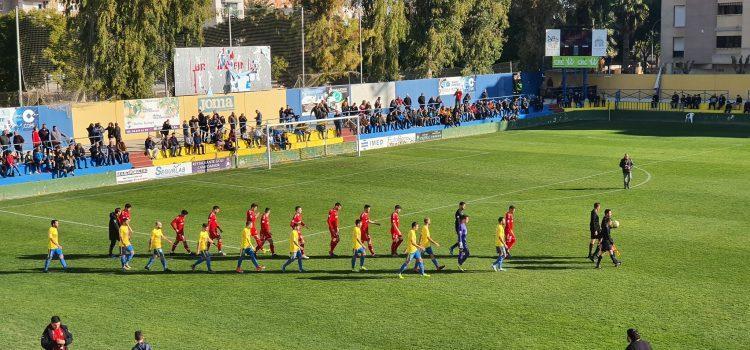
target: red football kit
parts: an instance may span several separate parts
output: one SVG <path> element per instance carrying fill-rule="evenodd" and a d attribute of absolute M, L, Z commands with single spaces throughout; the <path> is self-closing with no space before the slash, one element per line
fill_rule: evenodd
<path fill-rule="evenodd" d="M 391 216 L 391 227 L 390 231 L 392 236 L 394 237 L 401 236 L 401 233 L 399 229 L 399 224 L 400 218 L 399 220 L 399 215 L 397 212 L 393 212 Z"/>
<path fill-rule="evenodd" d="M 220 235 L 218 231 L 218 224 L 216 215 L 213 211 L 209 214 L 208 219 L 208 232 L 211 239 L 215 239 L 220 237 Z"/>
<path fill-rule="evenodd" d="M 174 252 L 179 242 L 182 242 L 185 250 L 189 253 L 191 252 L 188 245 L 187 241 L 184 236 L 185 215 L 178 215 L 173 219 L 171 223 L 171 227 L 176 231 L 176 238 L 172 245 L 171 252 Z"/>
<path fill-rule="evenodd" d="M 131 213 L 128 211 L 122 210 L 124 211 L 121 211 L 119 218 L 118 216 L 118 221 L 121 226 L 125 219 L 131 219 Z"/>
<path fill-rule="evenodd" d="M 515 244 L 516 240 L 514 233 L 514 218 L 512 212 L 506 212 L 505 217 L 505 227 L 504 229 L 506 237 L 506 241 L 507 249 L 510 250 L 513 246 Z"/>
<path fill-rule="evenodd" d="M 258 235 L 256 221 L 257 223 L 257 214 L 256 212 L 252 210 L 248 210 L 246 213 L 246 226 L 251 223 L 251 235 L 256 237 L 256 240 Z"/>

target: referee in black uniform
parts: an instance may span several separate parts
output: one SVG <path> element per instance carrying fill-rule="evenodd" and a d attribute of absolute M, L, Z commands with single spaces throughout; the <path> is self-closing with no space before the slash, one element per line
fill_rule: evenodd
<path fill-rule="evenodd" d="M 588 249 L 588 257 L 593 263 L 594 259 L 594 255 L 592 253 L 593 248 L 596 246 L 598 247 L 598 243 L 599 233 L 601 229 L 598 213 L 600 209 L 600 203 L 596 202 L 593 209 L 590 214 L 590 241 Z"/>
<path fill-rule="evenodd" d="M 119 207 L 109 214 L 109 238 L 110 242 L 109 251 L 109 256 L 110 258 L 114 257 L 113 253 L 113 249 L 119 240 L 119 231 L 120 225 L 118 220 L 121 210 Z"/>
<path fill-rule="evenodd" d="M 452 256 L 455 249 L 459 247 L 460 243 L 459 230 L 460 229 L 461 217 L 464 216 L 464 211 L 466 206 L 465 202 L 461 201 L 458 206 L 458 208 L 454 215 L 454 228 L 456 233 L 457 239 L 456 243 L 449 248 L 449 252 L 451 256 Z"/>
<path fill-rule="evenodd" d="M 602 256 L 605 251 L 608 252 L 615 266 L 615 267 L 619 267 L 621 263 L 616 257 L 614 251 L 614 243 L 611 237 L 611 231 L 612 213 L 611 209 L 605 209 L 604 213 L 604 217 L 601 224 L 601 230 L 599 236 L 599 251 L 597 255 L 596 264 L 595 268 L 600 268 L 600 264 L 602 259 Z"/>

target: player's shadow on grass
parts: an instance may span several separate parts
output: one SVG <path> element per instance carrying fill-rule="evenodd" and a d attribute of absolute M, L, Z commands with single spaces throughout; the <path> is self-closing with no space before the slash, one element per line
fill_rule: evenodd
<path fill-rule="evenodd" d="M 586 188 L 556 188 L 553 190 L 560 191 L 598 191 L 613 190 L 620 189 L 623 187 L 590 187 Z"/>

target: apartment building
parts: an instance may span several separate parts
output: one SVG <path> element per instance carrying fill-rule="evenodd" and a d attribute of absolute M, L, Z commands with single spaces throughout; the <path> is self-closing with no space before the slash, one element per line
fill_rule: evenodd
<path fill-rule="evenodd" d="M 708 72 L 733 73 L 732 58 L 747 57 L 750 53 L 750 12 L 750 0 L 662 0 L 661 27 L 661 62 L 666 65 L 668 71 L 673 70 L 683 62 L 694 62 L 692 73 Z"/>

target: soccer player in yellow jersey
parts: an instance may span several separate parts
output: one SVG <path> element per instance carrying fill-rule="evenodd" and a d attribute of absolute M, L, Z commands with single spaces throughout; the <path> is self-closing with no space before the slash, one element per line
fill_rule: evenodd
<path fill-rule="evenodd" d="M 429 277 L 424 270 L 424 266 L 423 261 L 421 256 L 421 252 L 425 248 L 419 244 L 417 240 L 416 233 L 418 226 L 417 222 L 412 222 L 411 229 L 408 234 L 407 244 L 405 249 L 406 255 L 406 260 L 402 265 L 397 276 L 401 279 L 405 278 L 401 275 L 407 268 L 412 259 L 416 260 L 420 273 L 424 277 Z"/>
<path fill-rule="evenodd" d="M 507 254 L 506 245 L 505 228 L 505 224 L 504 217 L 498 217 L 498 224 L 496 229 L 495 240 L 496 249 L 498 256 L 497 260 L 492 264 L 493 270 L 498 271 L 505 271 L 502 267 L 503 261 Z"/>
<path fill-rule="evenodd" d="M 431 237 L 430 229 L 431 225 L 431 219 L 425 216 L 423 225 L 420 232 L 419 244 L 424 247 L 424 252 L 426 256 L 427 254 L 435 266 L 437 271 L 439 271 L 445 268 L 445 266 L 439 264 L 432 248 L 433 243 L 436 247 L 440 247 L 440 244 Z M 419 268 L 416 265 L 415 268 Z"/>
<path fill-rule="evenodd" d="M 243 230 L 241 236 L 241 253 L 237 263 L 236 273 L 242 273 L 244 272 L 241 267 L 243 260 L 245 260 L 247 255 L 252 262 L 255 267 L 256 271 L 261 271 L 265 269 L 265 266 L 259 265 L 253 245 L 252 241 L 257 239 L 257 235 L 252 234 L 255 230 L 254 221 L 247 220 L 246 226 Z M 252 208 L 258 207 L 254 203 L 251 207 Z"/>
<path fill-rule="evenodd" d="M 135 255 L 134 249 L 131 243 L 132 230 L 129 224 L 131 219 L 127 218 L 123 218 L 120 227 L 120 240 L 121 258 L 120 258 L 123 271 L 130 269 L 129 263 Z"/>
<path fill-rule="evenodd" d="M 156 257 L 159 258 L 163 267 L 163 271 L 168 272 L 172 272 L 167 268 L 167 264 L 162 248 L 162 239 L 169 241 L 171 245 L 173 242 L 166 237 L 163 233 L 162 227 L 162 223 L 156 220 L 155 225 L 153 230 L 152 228 L 151 235 L 149 241 L 149 249 L 152 253 L 145 267 L 145 269 L 149 271 Z"/>
<path fill-rule="evenodd" d="M 286 267 L 291 264 L 295 260 L 297 260 L 300 272 L 305 272 L 302 261 L 303 257 L 301 247 L 300 236 L 299 231 L 301 228 L 301 222 L 293 222 L 292 229 L 290 236 L 289 243 L 290 256 L 288 260 L 283 264 L 281 269 L 283 273 L 286 271 Z"/>
<path fill-rule="evenodd" d="M 356 271 L 364 271 L 368 270 L 364 267 L 365 255 L 365 250 L 363 242 L 361 240 L 361 231 L 362 221 L 359 219 L 355 219 L 355 226 L 352 231 L 352 244 L 353 254 L 351 262 L 352 270 L 356 272 Z M 359 270 L 355 269 L 356 261 L 359 256 L 360 262 L 360 266 Z"/>
<path fill-rule="evenodd" d="M 64 257 L 62 249 L 63 248 L 59 241 L 58 231 L 59 225 L 59 220 L 51 220 L 51 225 L 48 231 L 48 254 L 44 264 L 44 273 L 48 272 L 49 264 L 56 256 L 58 256 L 64 270 L 68 267 Z"/>
<path fill-rule="evenodd" d="M 201 264 L 205 261 L 207 266 L 208 272 L 211 273 L 214 271 L 211 268 L 211 256 L 208 249 L 210 244 L 211 240 L 208 230 L 208 225 L 204 223 L 202 226 L 202 230 L 199 235 L 197 246 L 198 256 L 199 256 L 195 263 L 191 264 L 191 270 L 195 271 L 197 265 Z"/>

